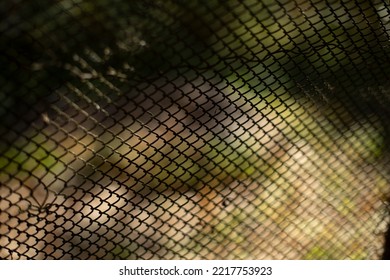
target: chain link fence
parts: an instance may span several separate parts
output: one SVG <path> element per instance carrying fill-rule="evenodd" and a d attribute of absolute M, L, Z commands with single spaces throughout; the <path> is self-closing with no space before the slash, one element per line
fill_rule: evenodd
<path fill-rule="evenodd" d="M 88 0 L 4 0 L 0 6 L 0 259 L 377 259 L 388 256 L 385 240 L 388 218 L 390 119 L 390 5 L 388 1 L 338 0 L 227 0 L 162 1 Z"/>

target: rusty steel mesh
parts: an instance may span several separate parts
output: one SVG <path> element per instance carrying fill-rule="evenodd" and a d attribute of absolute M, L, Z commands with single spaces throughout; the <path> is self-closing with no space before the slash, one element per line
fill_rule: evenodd
<path fill-rule="evenodd" d="M 389 254 L 385 241 L 388 219 L 389 174 L 390 68 L 390 5 L 388 1 L 336 0 L 227 0 L 162 1 L 120 0 L 4 0 L 0 5 L 0 259 L 378 259 Z"/>

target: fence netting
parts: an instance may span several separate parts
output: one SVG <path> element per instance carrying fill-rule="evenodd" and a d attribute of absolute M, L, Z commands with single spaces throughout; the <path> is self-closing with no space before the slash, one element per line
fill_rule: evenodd
<path fill-rule="evenodd" d="M 385 235 L 388 223 L 390 118 L 390 7 L 388 0 L 240 0 L 163 0 L 2 0 L 0 7 L 0 259 L 380 259 L 385 251 Z"/>

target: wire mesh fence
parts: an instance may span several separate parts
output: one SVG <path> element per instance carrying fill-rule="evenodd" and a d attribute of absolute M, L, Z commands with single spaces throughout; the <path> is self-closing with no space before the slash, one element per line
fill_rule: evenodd
<path fill-rule="evenodd" d="M 0 5 L 0 231 L 0 259 L 377 259 L 389 254 L 385 240 L 388 218 L 389 173 L 390 37 L 390 5 L 388 1 L 330 0 L 155 1 L 95 0 L 5 0 Z"/>

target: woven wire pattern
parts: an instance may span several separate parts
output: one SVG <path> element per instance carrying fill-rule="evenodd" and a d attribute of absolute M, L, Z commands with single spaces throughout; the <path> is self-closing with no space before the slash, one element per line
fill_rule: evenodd
<path fill-rule="evenodd" d="M 207 1 L 44 0 L 40 1 L 6 0 L 0 4 L 0 212 L 0 259 L 378 259 L 384 254 L 386 230 L 388 221 L 389 169 L 388 145 L 389 141 L 390 69 L 390 4 L 386 1 L 277 0 Z"/>

